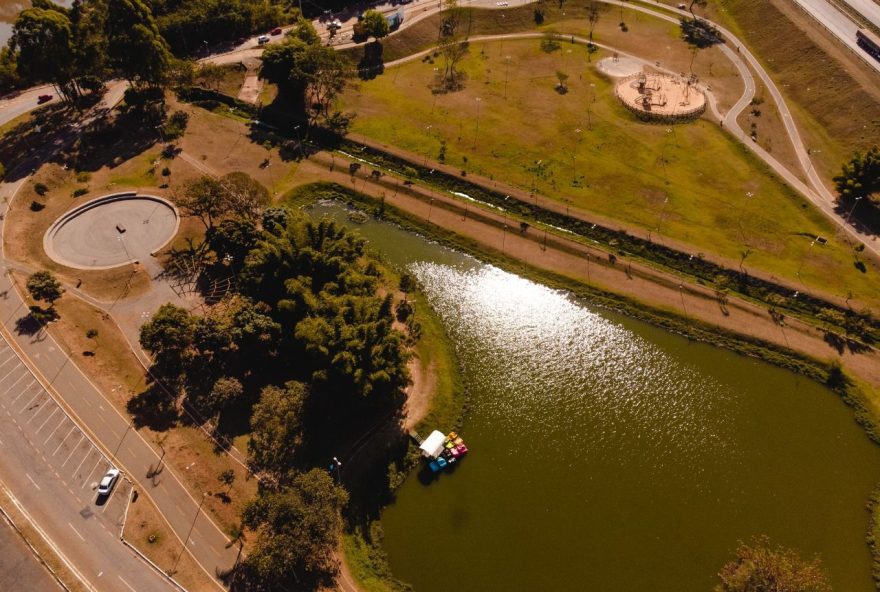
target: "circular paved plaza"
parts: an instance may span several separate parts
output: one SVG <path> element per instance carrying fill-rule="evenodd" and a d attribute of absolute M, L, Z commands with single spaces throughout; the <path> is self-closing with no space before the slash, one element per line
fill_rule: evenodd
<path fill-rule="evenodd" d="M 106 269 L 145 259 L 168 243 L 178 231 L 179 217 L 175 208 L 170 202 L 158 197 L 128 193 L 105 196 L 92 200 L 66 213 L 49 228 L 44 237 L 44 248 L 49 257 L 60 264 L 79 269 Z"/>

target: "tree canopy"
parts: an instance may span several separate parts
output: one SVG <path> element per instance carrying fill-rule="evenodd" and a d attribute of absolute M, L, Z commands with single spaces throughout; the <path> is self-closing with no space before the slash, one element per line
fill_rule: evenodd
<path fill-rule="evenodd" d="M 28 278 L 26 285 L 28 291 L 32 298 L 46 302 L 51 306 L 62 296 L 63 290 L 61 285 L 51 272 L 47 271 L 37 271 Z"/>
<path fill-rule="evenodd" d="M 364 33 L 369 37 L 373 37 L 377 42 L 388 35 L 390 31 L 390 27 L 387 19 L 382 13 L 374 9 L 370 9 L 363 13 L 360 23 Z"/>
<path fill-rule="evenodd" d="M 842 167 L 841 174 L 833 178 L 840 200 L 851 201 L 866 197 L 876 203 L 880 200 L 880 147 L 875 146 L 864 153 L 857 153 L 847 162 Z"/>
<path fill-rule="evenodd" d="M 305 586 L 323 583 L 336 571 L 335 549 L 342 524 L 341 511 L 347 502 L 348 495 L 324 470 L 314 469 L 306 473 L 297 474 L 290 484 L 276 491 L 264 491 L 244 509 L 243 524 L 259 533 L 253 548 L 242 564 L 243 571 L 259 582 L 264 589 L 301 589 Z"/>
<path fill-rule="evenodd" d="M 150 9 L 140 0 L 107 0 L 107 16 L 106 29 L 109 56 L 114 67 L 130 82 L 147 86 L 156 86 L 164 81 L 170 68 L 172 57 L 167 43 L 160 33 Z"/>
<path fill-rule="evenodd" d="M 289 380 L 282 388 L 270 385 L 262 390 L 259 401 L 254 407 L 251 419 L 251 438 L 248 443 L 249 460 L 252 470 L 258 473 L 267 473 L 277 480 L 282 480 L 294 465 L 294 459 L 301 440 L 304 408 L 308 393 L 306 384 Z"/>
<path fill-rule="evenodd" d="M 816 558 L 808 561 L 801 558 L 794 550 L 782 547 L 772 547 L 767 537 L 758 537 L 749 544 L 741 543 L 737 549 L 735 559 L 725 565 L 719 573 L 721 584 L 716 587 L 716 592 L 830 592 L 831 587 L 822 569 L 820 560 Z"/>

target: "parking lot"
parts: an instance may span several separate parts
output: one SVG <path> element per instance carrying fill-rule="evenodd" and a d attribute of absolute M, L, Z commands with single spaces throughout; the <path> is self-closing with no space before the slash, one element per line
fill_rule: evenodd
<path fill-rule="evenodd" d="M 27 457 L 40 459 L 40 463 L 29 463 L 24 469 L 24 477 L 34 490 L 49 492 L 63 486 L 79 505 L 78 520 L 69 520 L 69 526 L 78 537 L 84 538 L 79 521 L 94 520 L 110 533 L 119 534 L 130 485 L 125 479 L 120 479 L 109 496 L 98 499 L 96 489 L 98 483 L 111 464 L 45 390 L 5 341 L 0 340 L 0 443 L 8 454 L 10 448 L 20 448 L 23 440 L 31 450 Z"/>

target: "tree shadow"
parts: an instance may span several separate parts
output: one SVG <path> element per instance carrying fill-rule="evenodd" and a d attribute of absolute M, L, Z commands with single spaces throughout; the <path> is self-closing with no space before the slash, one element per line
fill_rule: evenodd
<path fill-rule="evenodd" d="M 880 234 L 880 207 L 874 202 L 869 199 L 862 199 L 857 202 L 850 199 L 846 200 L 842 199 L 837 202 L 834 211 L 845 219 L 849 219 L 856 227 L 874 234 Z"/>
<path fill-rule="evenodd" d="M 57 319 L 58 315 L 54 308 L 49 308 L 45 309 L 35 305 L 29 306 L 29 313 L 15 320 L 15 330 L 18 335 L 25 336 L 31 336 L 38 335 L 46 326 L 50 322 Z"/>
<path fill-rule="evenodd" d="M 380 42 L 376 41 L 368 44 L 364 47 L 363 55 L 357 65 L 357 69 L 358 77 L 362 80 L 371 80 L 384 73 L 384 62 L 383 58 L 384 48 Z"/>
<path fill-rule="evenodd" d="M 127 403 L 127 410 L 131 415 L 135 428 L 147 427 L 155 431 L 166 431 L 175 425 L 179 418 L 179 413 L 173 398 L 155 383 L 142 392 L 133 396 Z"/>

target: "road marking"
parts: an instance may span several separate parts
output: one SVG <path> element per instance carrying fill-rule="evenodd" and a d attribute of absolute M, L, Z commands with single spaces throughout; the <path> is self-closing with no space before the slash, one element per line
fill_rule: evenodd
<path fill-rule="evenodd" d="M 3 368 L 7 363 L 13 359 L 17 358 L 16 357 L 13 352 L 13 355 L 5 360 L 1 365 L 0 363 L 0 368 Z M 0 379 L 0 383 L 1 382 L 15 369 L 14 365 L 13 368 L 5 375 L 4 375 L 3 379 Z"/>
<path fill-rule="evenodd" d="M 4 396 L 21 380 L 29 373 L 25 372 L 22 376 L 17 379 L 4 393 Z M 33 381 L 24 388 L 24 390 L 12 401 L 13 405 L 30 387 L 34 381 Z"/>
<path fill-rule="evenodd" d="M 27 420 L 26 425 L 31 423 L 41 412 L 44 408 L 45 409 L 49 407 L 43 403 L 45 403 L 45 400 L 44 402 L 39 404 L 38 403 L 39 407 L 35 413 Z"/>
<path fill-rule="evenodd" d="M 58 411 L 60 409 L 56 406 L 52 413 L 50 415 L 40 426 L 36 431 L 34 435 L 38 434 Z"/>
<path fill-rule="evenodd" d="M 72 449 L 69 455 L 61 467 L 62 468 L 64 467 L 76 451 L 82 442 L 85 437 L 82 433 L 80 439 L 77 443 Z"/>
<path fill-rule="evenodd" d="M 6 374 L 5 373 L 1 379 L 0 377 L 0 383 L 1 383 L 7 379 L 10 375 L 20 367 L 21 367 L 21 363 L 19 361 L 19 363 L 12 366 Z M 6 360 L 6 362 L 4 362 L 3 366 L 10 361 L 11 360 Z"/>
<path fill-rule="evenodd" d="M 41 388 L 34 397 L 26 404 L 22 407 L 22 409 L 17 413 L 21 414 L 22 413 L 29 408 L 34 401 L 41 396 L 44 392 Z"/>
<path fill-rule="evenodd" d="M 11 405 L 13 405 L 24 395 L 29 392 L 30 388 L 34 385 L 35 380 L 32 380 L 29 384 L 25 386 L 17 396 L 12 400 Z"/>
<path fill-rule="evenodd" d="M 25 475 L 37 489 L 37 490 L 41 490 L 41 489 L 37 483 L 34 480 L 28 473 L 25 473 Z"/>
<path fill-rule="evenodd" d="M 73 433 L 76 428 L 75 424 L 68 433 L 55 450 L 52 455 L 54 457 L 61 448 L 68 437 Z"/>
<path fill-rule="evenodd" d="M 57 426 L 56 426 L 43 443 L 44 445 L 48 443 L 48 442 L 52 437 L 55 433 L 65 422 L 66 417 L 62 416 L 61 420 Z"/>
<path fill-rule="evenodd" d="M 122 581 L 124 585 L 134 592 L 138 591 L 130 585 L 125 579 L 123 579 L 121 575 L 118 575 L 118 578 Z"/>
<path fill-rule="evenodd" d="M 91 476 L 91 475 L 98 466 L 102 460 L 100 456 L 99 457 L 95 464 L 93 468 L 87 475 L 81 487 L 81 489 L 85 487 L 88 483 Z"/>
<path fill-rule="evenodd" d="M 91 455 L 93 451 L 90 447 L 81 461 L 71 476 L 71 478 L 75 476 L 84 463 Z"/>
<path fill-rule="evenodd" d="M 69 522 L 68 521 L 68 525 L 75 533 L 81 540 L 85 542 L 86 539 L 82 536 L 76 528 Z"/>

